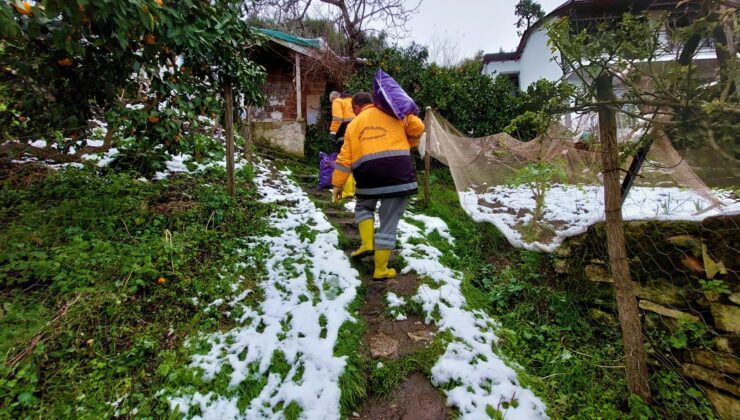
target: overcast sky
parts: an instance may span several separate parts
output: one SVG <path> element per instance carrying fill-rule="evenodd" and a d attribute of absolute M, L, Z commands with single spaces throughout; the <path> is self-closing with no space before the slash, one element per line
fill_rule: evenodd
<path fill-rule="evenodd" d="M 496 53 L 501 48 L 508 52 L 515 49 L 519 41 L 516 31 L 514 9 L 517 0 L 423 0 L 417 13 L 409 23 L 410 34 L 399 44 L 406 45 L 412 41 L 430 47 L 431 58 L 444 65 L 444 53 L 454 61 L 474 56 L 479 49 L 487 53 Z M 538 0 L 547 14 L 566 0 Z"/>

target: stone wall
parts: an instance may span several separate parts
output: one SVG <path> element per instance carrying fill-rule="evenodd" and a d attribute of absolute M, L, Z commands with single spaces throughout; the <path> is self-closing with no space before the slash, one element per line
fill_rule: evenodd
<path fill-rule="evenodd" d="M 305 121 L 279 121 L 273 122 L 255 121 L 253 124 L 253 139 L 258 144 L 265 144 L 272 147 L 300 157 L 304 157 L 305 127 Z"/>
<path fill-rule="evenodd" d="M 303 158 L 306 129 L 306 121 L 309 111 L 313 111 L 313 118 L 319 110 L 310 108 L 309 100 L 313 101 L 315 107 L 324 91 L 327 85 L 326 76 L 312 69 L 317 67 L 310 57 L 302 56 L 301 90 L 301 98 L 302 116 L 298 119 L 296 87 L 294 75 L 295 71 L 293 60 L 294 53 L 278 45 L 273 45 L 274 49 L 279 50 L 281 54 L 272 54 L 265 52 L 255 59 L 267 69 L 266 84 L 262 87 L 266 97 L 264 105 L 253 110 L 252 128 L 254 141 L 286 152 Z"/>
<path fill-rule="evenodd" d="M 641 311 L 645 334 L 649 337 L 680 337 L 671 348 L 652 346 L 651 364 L 664 367 L 667 360 L 676 361 L 670 367 L 681 372 L 687 380 L 702 389 L 721 419 L 740 419 L 740 305 L 740 216 L 707 219 L 701 223 L 669 222 L 637 222 L 624 224 L 631 274 Z M 570 278 L 574 287 L 582 288 L 593 318 L 616 317 L 613 293 L 613 283 L 608 270 L 605 233 L 602 224 L 593 227 L 585 234 L 567 241 L 554 255 L 554 266 L 559 273 Z M 701 339 L 692 340 L 688 330 L 701 335 Z M 655 354 L 660 350 L 667 354 Z"/>

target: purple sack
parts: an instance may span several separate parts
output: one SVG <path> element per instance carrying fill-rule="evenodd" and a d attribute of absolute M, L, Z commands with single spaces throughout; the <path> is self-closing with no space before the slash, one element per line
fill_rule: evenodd
<path fill-rule="evenodd" d="M 393 78 L 379 68 L 374 77 L 373 84 L 373 100 L 376 106 L 377 106 L 387 113 L 401 120 L 410 114 L 419 115 L 419 109 L 415 102 Z"/>
<path fill-rule="evenodd" d="M 335 162 L 337 157 L 337 153 L 327 154 L 323 152 L 320 152 L 320 163 L 319 178 L 318 189 L 327 189 L 332 188 L 332 176 L 335 166 Z"/>

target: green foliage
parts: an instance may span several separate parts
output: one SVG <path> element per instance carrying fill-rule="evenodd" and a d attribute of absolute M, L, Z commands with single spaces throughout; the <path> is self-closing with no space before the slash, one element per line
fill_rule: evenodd
<path fill-rule="evenodd" d="M 9 26 L 0 42 L 0 65 L 3 69 L 0 79 L 4 88 L 2 95 L 8 107 L 16 110 L 28 122 L 23 126 L 3 126 L 1 130 L 17 136 L 41 135 L 62 126 L 64 137 L 86 135 L 88 122 L 92 117 L 105 118 L 112 128 L 124 125 L 128 133 L 153 144 L 163 144 L 175 150 L 184 121 L 193 121 L 196 116 L 214 110 L 219 104 L 215 98 L 225 83 L 232 83 L 247 103 L 259 103 L 262 97 L 260 88 L 265 71 L 248 58 L 250 48 L 263 39 L 252 32 L 240 18 L 240 2 L 230 0 L 165 2 L 150 0 L 125 1 L 95 0 L 53 0 L 35 4 L 30 15 L 13 14 L 2 23 Z M 145 107 L 138 109 L 125 108 L 124 103 L 143 100 Z"/>
<path fill-rule="evenodd" d="M 140 417 L 163 417 L 169 415 L 169 407 L 164 398 L 153 397 L 159 390 L 197 381 L 186 367 L 188 355 L 179 344 L 193 331 L 206 331 L 228 325 L 218 312 L 203 314 L 193 299 L 208 302 L 232 292 L 230 285 L 238 278 L 248 284 L 256 280 L 256 268 L 235 268 L 244 257 L 234 250 L 245 249 L 244 238 L 262 232 L 269 207 L 256 202 L 251 169 L 238 171 L 237 199 L 232 199 L 221 185 L 222 169 L 190 177 L 180 176 L 156 183 L 136 181 L 138 174 L 110 173 L 100 176 L 87 170 L 69 169 L 53 173 L 24 190 L 2 183 L 0 219 L 0 290 L 2 305 L 0 348 L 5 356 L 0 363 L 0 404 L 5 417 L 109 417 L 115 412 L 110 403 L 126 396 L 118 409 L 122 416 L 136 407 Z M 35 333 L 43 333 L 43 338 L 21 364 L 7 368 L 4 361 L 24 350 Z M 296 406 L 285 410 L 295 414 Z"/>
<path fill-rule="evenodd" d="M 563 65 L 571 69 L 573 77 L 579 80 L 580 86 L 570 94 L 574 109 L 594 111 L 598 104 L 594 98 L 595 88 L 594 81 L 601 75 L 619 82 L 621 87 L 618 100 L 610 102 L 624 115 L 633 116 L 646 107 L 660 107 L 662 115 L 671 117 L 671 124 L 667 124 L 667 133 L 676 147 L 695 147 L 701 144 L 709 144 L 728 162 L 735 164 L 734 154 L 738 149 L 735 140 L 738 124 L 736 116 L 739 110 L 737 87 L 739 58 L 734 54 L 728 54 L 727 42 L 721 34 L 731 30 L 731 18 L 719 11 L 719 2 L 711 0 L 702 9 L 689 12 L 690 5 L 683 3 L 670 13 L 625 13 L 620 16 L 587 25 L 578 32 L 567 19 L 554 20 L 546 25 L 553 52 L 559 53 Z M 719 56 L 717 73 L 701 71 L 702 65 L 695 57 L 696 47 L 709 43 Z M 661 61 L 661 66 L 645 65 Z M 650 113 L 646 112 L 644 118 L 651 119 Z"/>
<path fill-rule="evenodd" d="M 459 130 L 467 136 L 478 137 L 502 132 L 509 123 L 520 111 L 519 100 L 514 94 L 514 88 L 507 77 L 499 76 L 495 79 L 481 73 L 477 66 L 472 64 L 456 68 L 445 68 L 432 64 L 423 75 L 422 84 L 424 89 L 420 96 L 420 101 L 426 106 L 431 106 L 447 119 Z"/>
<path fill-rule="evenodd" d="M 345 416 L 349 416 L 367 397 L 368 390 L 367 378 L 365 374 L 367 367 L 367 361 L 362 357 L 360 350 L 362 343 L 362 339 L 367 327 L 361 319 L 356 322 L 346 321 L 339 329 L 334 355 L 338 357 L 346 357 L 346 364 L 345 369 L 339 379 L 341 392 L 340 403 L 341 412 Z M 364 301 L 364 293 L 360 293 L 347 310 L 353 313 L 358 310 Z"/>
<path fill-rule="evenodd" d="M 380 51 L 368 51 L 363 53 L 367 60 L 354 76 L 347 83 L 348 91 L 353 92 L 362 90 L 372 92 L 372 77 L 378 68 L 383 69 L 399 83 L 416 102 L 422 111 L 428 106 L 432 106 L 464 134 L 474 136 L 482 136 L 501 132 L 520 111 L 519 99 L 514 95 L 514 88 L 506 77 L 500 77 L 493 79 L 489 76 L 481 74 L 479 61 L 467 62 L 459 66 L 447 68 L 428 63 L 428 51 L 417 43 L 405 48 L 386 48 Z"/>
<path fill-rule="evenodd" d="M 541 79 L 528 86 L 526 91 L 521 93 L 519 97 L 521 104 L 522 113 L 513 118 L 505 130 L 520 140 L 529 140 L 534 138 L 539 134 L 545 132 L 556 119 L 567 110 L 571 96 L 575 90 L 574 84 L 552 82 L 545 79 Z"/>
<path fill-rule="evenodd" d="M 724 294 L 730 294 L 731 292 L 728 286 L 723 280 L 716 279 L 708 280 L 700 279 L 699 282 L 704 293 L 709 294 L 717 295 Z"/>
<path fill-rule="evenodd" d="M 515 24 L 517 29 L 524 28 L 525 31 L 531 27 L 531 26 L 546 15 L 540 4 L 532 0 L 520 0 L 515 6 L 514 14 L 519 18 Z"/>
<path fill-rule="evenodd" d="M 524 238 L 529 241 L 537 239 L 537 232 L 542 229 L 535 225 L 541 220 L 542 212 L 544 208 L 546 194 L 551 185 L 559 183 L 565 182 L 567 178 L 564 168 L 563 162 L 556 160 L 551 161 L 532 163 L 521 168 L 515 173 L 511 182 L 515 185 L 526 185 L 531 189 L 535 199 L 536 204 L 530 225 L 525 234 Z"/>
<path fill-rule="evenodd" d="M 331 138 L 327 129 L 326 129 L 319 124 L 307 125 L 304 153 L 305 161 L 317 168 L 320 161 L 319 152 L 332 153 L 336 150 L 336 143 Z"/>
<path fill-rule="evenodd" d="M 360 91 L 372 92 L 372 79 L 378 68 L 382 69 L 396 80 L 407 92 L 411 97 L 416 99 L 423 89 L 421 76 L 427 66 L 428 54 L 426 47 L 413 43 L 409 46 L 404 48 L 396 47 L 377 50 L 367 49 L 360 53 L 367 59 L 346 84 L 348 91 L 353 93 Z"/>

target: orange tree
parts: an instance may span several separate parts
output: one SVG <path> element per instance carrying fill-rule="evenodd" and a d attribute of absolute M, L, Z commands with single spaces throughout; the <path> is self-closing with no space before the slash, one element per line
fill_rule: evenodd
<path fill-rule="evenodd" d="M 176 1 L 154 0 L 48 0 L 33 3 L 4 0 L 0 3 L 0 100 L 0 131 L 4 138 L 49 138 L 53 132 L 61 133 L 63 138 L 85 136 L 89 131 L 88 121 L 93 118 L 104 118 L 114 130 L 119 128 L 145 145 L 162 144 L 174 150 L 184 130 L 192 129 L 197 115 L 211 113 L 220 107 L 220 87 L 227 78 L 238 94 L 253 103 L 260 103 L 264 69 L 249 59 L 250 49 L 262 41 L 240 18 L 243 2 L 228 0 L 190 0 Z"/>

